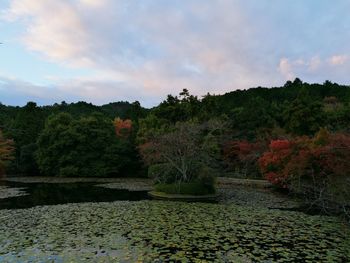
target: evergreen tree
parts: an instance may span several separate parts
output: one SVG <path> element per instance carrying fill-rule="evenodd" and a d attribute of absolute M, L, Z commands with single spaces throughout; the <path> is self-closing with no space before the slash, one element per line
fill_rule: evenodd
<path fill-rule="evenodd" d="M 115 176 L 119 175 L 126 170 L 131 173 L 138 169 L 135 146 L 126 138 L 120 138 L 116 136 L 115 130 L 112 121 L 99 113 L 95 113 L 89 116 L 75 119 L 70 115 L 66 113 L 61 113 L 50 118 L 49 119 L 46 126 L 38 141 L 38 161 L 41 172 L 46 175 L 59 176 L 67 176 L 100 177 Z"/>
<path fill-rule="evenodd" d="M 325 125 L 325 114 L 323 110 L 323 105 L 318 101 L 314 101 L 306 89 L 302 89 L 295 100 L 291 102 L 289 106 L 284 113 L 286 126 L 285 127 L 288 131 L 296 135 L 312 135 Z"/>

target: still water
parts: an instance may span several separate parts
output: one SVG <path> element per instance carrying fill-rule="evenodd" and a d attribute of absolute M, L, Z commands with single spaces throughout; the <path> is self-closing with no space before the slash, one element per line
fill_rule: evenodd
<path fill-rule="evenodd" d="M 145 191 L 132 191 L 115 189 L 111 189 L 95 186 L 97 183 L 56 183 L 58 184 L 50 183 L 27 183 L 7 182 L 1 181 L 0 185 L 19 188 L 24 188 L 24 191 L 29 195 L 0 199 L 0 209 L 15 209 L 28 208 L 36 206 L 73 203 L 94 202 L 109 202 L 121 200 L 125 200 L 136 201 L 148 199 L 147 192 Z"/>

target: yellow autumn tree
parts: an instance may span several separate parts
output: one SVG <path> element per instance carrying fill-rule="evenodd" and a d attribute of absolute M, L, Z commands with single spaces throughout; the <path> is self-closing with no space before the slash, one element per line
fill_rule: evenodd
<path fill-rule="evenodd" d="M 123 120 L 118 117 L 119 118 L 115 118 L 113 122 L 115 129 L 116 135 L 119 137 L 124 137 L 124 138 L 129 136 L 131 132 L 132 128 L 132 121 L 128 119 L 124 120 Z"/>

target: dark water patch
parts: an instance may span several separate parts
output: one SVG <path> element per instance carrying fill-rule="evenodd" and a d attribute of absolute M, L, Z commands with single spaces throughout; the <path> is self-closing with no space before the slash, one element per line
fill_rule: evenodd
<path fill-rule="evenodd" d="M 23 188 L 29 195 L 0 199 L 0 209 L 17 209 L 28 208 L 38 206 L 63 204 L 72 203 L 95 202 L 109 202 L 123 200 L 137 201 L 149 199 L 146 191 L 132 191 L 116 189 L 108 189 L 95 186 L 95 183 L 60 183 L 56 184 L 48 183 L 29 183 L 1 182 L 1 185 L 10 187 Z"/>

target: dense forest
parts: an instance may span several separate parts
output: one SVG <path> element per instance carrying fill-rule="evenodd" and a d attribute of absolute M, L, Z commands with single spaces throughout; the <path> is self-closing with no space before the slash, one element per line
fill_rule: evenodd
<path fill-rule="evenodd" d="M 178 96 L 170 95 L 156 107 L 149 109 L 143 108 L 139 102 L 118 102 L 97 106 L 84 102 L 67 104 L 63 102 L 49 106 L 39 106 L 34 102 L 29 102 L 23 107 L 0 105 L 1 145 L 2 159 L 0 164 L 2 173 L 10 174 L 56 176 L 112 177 L 121 176 L 150 176 L 161 182 L 173 182 L 180 174 L 185 181 L 193 181 L 193 177 L 204 182 L 212 181 L 212 175 L 220 175 L 249 178 L 266 178 L 279 187 L 292 189 L 300 193 L 317 196 L 326 195 L 319 199 L 322 207 L 327 208 L 335 202 L 345 204 L 349 198 L 349 192 L 343 189 L 349 186 L 350 140 L 350 87 L 326 81 L 322 84 L 309 84 L 297 79 L 287 82 L 281 87 L 265 88 L 261 87 L 234 91 L 221 95 L 208 94 L 200 98 L 190 94 L 188 90 L 183 90 Z"/>

